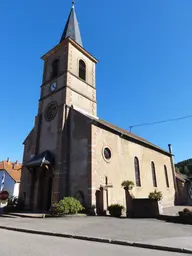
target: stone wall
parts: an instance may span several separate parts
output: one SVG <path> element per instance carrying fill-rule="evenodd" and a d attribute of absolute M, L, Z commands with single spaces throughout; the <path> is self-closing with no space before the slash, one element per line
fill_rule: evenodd
<path fill-rule="evenodd" d="M 135 184 L 135 178 L 134 159 L 136 156 L 139 160 L 140 168 L 141 186 L 139 187 L 135 186 L 132 191 L 135 198 L 148 198 L 149 193 L 157 189 L 163 193 L 163 199 L 162 203 L 164 206 L 173 205 L 174 203 L 175 192 L 170 157 L 164 154 L 130 141 L 122 138 L 118 135 L 96 126 L 97 125 L 92 125 L 92 176 L 93 202 L 95 193 L 105 182 L 105 177 L 107 177 L 109 182 L 113 187 L 108 189 L 108 198 L 109 204 L 115 203 L 119 203 L 126 206 L 124 189 L 121 186 L 122 181 L 127 180 L 132 180 Z M 156 189 L 153 184 L 151 166 L 151 161 L 155 164 L 157 183 Z M 103 154 L 103 148 L 108 147 L 111 151 L 111 159 L 106 160 Z M 169 187 L 166 186 L 166 183 L 164 171 L 164 165 L 168 166 L 167 167 L 169 183 Z"/>
<path fill-rule="evenodd" d="M 75 196 L 79 192 L 83 195 L 85 207 L 90 205 L 90 194 L 91 180 L 90 173 L 91 175 L 90 168 L 91 154 L 90 150 L 91 136 L 90 123 L 90 119 L 74 110 L 70 110 L 70 115 L 70 163 L 69 167 L 70 193 L 71 196 Z"/>
<path fill-rule="evenodd" d="M 147 199 L 133 199 L 132 204 L 133 207 L 132 212 L 132 217 L 135 218 L 154 218 L 159 216 L 159 209 L 158 202 L 157 200 L 153 200 L 149 199 L 145 198 Z"/>
<path fill-rule="evenodd" d="M 67 85 L 67 93 L 69 96 L 66 100 L 66 104 L 70 105 L 74 105 L 82 109 L 83 109 L 91 114 L 96 115 L 97 113 L 96 97 L 95 80 L 95 63 L 78 49 L 70 43 L 69 42 L 68 57 L 68 62 Z M 86 66 L 86 81 L 82 80 L 79 76 L 79 60 L 82 60 L 81 59 L 85 62 Z"/>

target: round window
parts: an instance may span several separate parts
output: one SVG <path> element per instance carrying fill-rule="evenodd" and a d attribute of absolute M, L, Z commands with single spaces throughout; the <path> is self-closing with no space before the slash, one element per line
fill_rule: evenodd
<path fill-rule="evenodd" d="M 45 110 L 45 117 L 46 121 L 51 121 L 56 115 L 58 110 L 58 106 L 57 102 L 53 101 L 55 102 L 51 102 L 50 105 L 49 103 Z"/>
<path fill-rule="evenodd" d="M 104 156 L 106 160 L 112 159 L 111 158 L 111 150 L 109 148 L 105 147 L 104 150 Z"/>

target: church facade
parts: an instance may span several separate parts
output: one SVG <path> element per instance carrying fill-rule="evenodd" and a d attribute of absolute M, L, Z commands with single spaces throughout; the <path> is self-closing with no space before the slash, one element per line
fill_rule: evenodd
<path fill-rule="evenodd" d="M 126 205 L 124 191 L 121 185 L 122 181 L 127 180 L 133 181 L 135 185 L 132 192 L 135 198 L 147 198 L 149 193 L 157 189 L 163 193 L 163 205 L 174 205 L 175 193 L 175 175 L 172 154 L 171 150 L 166 151 L 140 137 L 100 119 L 97 115 L 96 80 L 96 69 L 97 59 L 83 48 L 81 36 L 73 3 L 60 43 L 42 57 L 44 64 L 43 76 L 37 116 L 35 118 L 35 125 L 25 140 L 24 145 L 23 165 L 21 177 L 20 196 L 25 202 L 26 207 L 33 210 L 48 210 L 52 204 L 57 202 L 65 196 L 75 196 L 88 208 L 94 205 L 101 211 L 106 210 L 108 205 L 115 203 Z"/>

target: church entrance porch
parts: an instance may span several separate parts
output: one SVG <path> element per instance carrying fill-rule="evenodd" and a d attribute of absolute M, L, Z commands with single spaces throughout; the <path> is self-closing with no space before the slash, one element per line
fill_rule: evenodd
<path fill-rule="evenodd" d="M 52 184 L 53 179 L 51 170 L 47 169 L 44 165 L 43 167 L 35 167 L 30 169 L 31 176 L 31 180 L 30 199 L 30 209 L 34 211 L 48 211 L 50 208 L 51 204 Z"/>
<path fill-rule="evenodd" d="M 40 211 L 40 212 L 49 210 L 51 206 L 52 187 L 53 179 L 53 158 L 52 154 L 48 151 L 46 151 L 41 154 L 33 158 L 28 162 L 25 165 L 28 169 L 31 175 L 30 190 L 30 209 L 33 211 Z"/>
<path fill-rule="evenodd" d="M 36 202 L 37 208 L 37 210 L 42 211 L 46 211 L 50 209 L 51 205 L 52 184 L 53 179 L 52 175 L 51 170 L 50 170 L 45 167 L 41 167 L 43 168 L 40 168 L 38 185 L 37 200 L 37 204 Z"/>

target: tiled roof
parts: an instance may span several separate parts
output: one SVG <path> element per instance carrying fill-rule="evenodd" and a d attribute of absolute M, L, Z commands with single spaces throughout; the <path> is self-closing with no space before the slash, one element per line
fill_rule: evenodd
<path fill-rule="evenodd" d="M 17 182 L 20 182 L 21 175 L 21 171 L 22 165 L 19 163 L 15 163 L 8 161 L 1 161 L 0 164 L 0 170 L 4 170 L 9 174 L 11 178 Z"/>
<path fill-rule="evenodd" d="M 108 129 L 113 132 L 126 137 L 130 140 L 136 143 L 140 144 L 144 146 L 152 149 L 169 156 L 173 155 L 171 153 L 146 140 L 145 139 L 127 131 L 110 123 L 92 115 L 91 115 L 85 111 L 73 106 L 72 109 L 73 109 L 81 114 L 82 114 L 93 120 L 93 123 L 96 125 L 105 129 Z"/>
<path fill-rule="evenodd" d="M 143 138 L 136 135 L 130 132 L 128 132 L 128 131 L 118 127 L 106 121 L 100 119 L 98 120 L 94 120 L 99 123 L 100 123 L 100 124 L 110 128 L 117 132 L 121 133 L 121 134 L 126 136 L 128 137 L 136 142 L 142 143 L 145 146 L 147 146 L 156 150 L 167 155 L 171 156 L 171 154 L 167 151 L 148 141 Z"/>
<path fill-rule="evenodd" d="M 181 174 L 176 172 L 176 178 L 181 181 L 185 182 L 186 178 L 187 177 L 185 177 Z"/>

